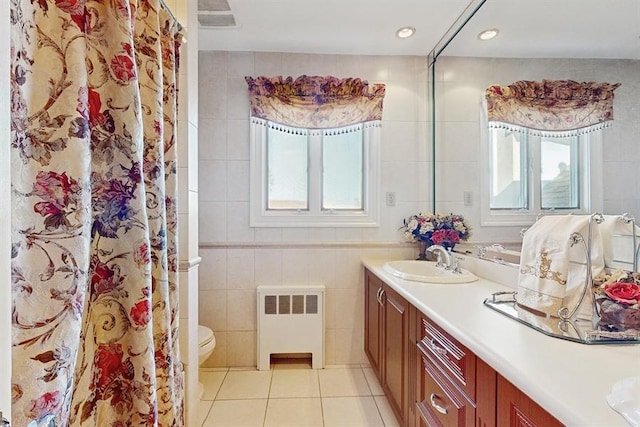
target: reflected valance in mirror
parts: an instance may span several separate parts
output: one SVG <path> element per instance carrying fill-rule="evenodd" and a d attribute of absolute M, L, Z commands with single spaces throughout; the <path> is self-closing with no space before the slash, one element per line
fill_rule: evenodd
<path fill-rule="evenodd" d="M 574 135 L 581 134 L 606 127 L 613 118 L 613 105 L 614 91 L 620 84 L 585 82 L 581 83 L 569 80 L 543 80 L 542 82 L 532 81 L 518 81 L 506 86 L 492 85 L 486 89 L 487 113 L 490 127 L 525 131 L 531 134 L 541 134 L 545 132 L 567 132 Z"/>

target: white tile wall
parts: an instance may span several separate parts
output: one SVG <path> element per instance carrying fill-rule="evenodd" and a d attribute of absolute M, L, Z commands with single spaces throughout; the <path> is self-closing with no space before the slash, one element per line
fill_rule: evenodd
<path fill-rule="evenodd" d="M 462 213 L 470 222 L 473 228 L 473 239 L 479 241 L 520 241 L 519 235 L 520 227 L 480 227 L 479 181 L 481 152 L 480 147 L 480 110 L 485 88 L 492 84 L 508 84 L 516 80 L 571 79 L 578 81 L 617 82 L 623 83 L 615 92 L 613 126 L 604 131 L 604 213 L 611 214 L 630 212 L 640 218 L 640 174 L 636 165 L 640 158 L 640 145 L 638 139 L 640 132 L 640 60 L 508 59 L 439 57 L 437 65 L 436 97 L 437 101 L 436 146 L 436 164 L 437 178 L 436 201 L 438 210 Z M 463 191 L 474 191 L 474 207 L 463 206 Z"/>
<path fill-rule="evenodd" d="M 352 364 L 366 362 L 363 350 L 363 306 L 361 260 L 364 256 L 377 256 L 397 259 L 414 257 L 415 248 L 401 245 L 402 237 L 398 230 L 403 218 L 431 206 L 430 195 L 429 136 L 426 109 L 427 78 L 426 57 L 355 56 L 238 52 L 203 52 L 199 54 L 200 63 L 199 146 L 199 223 L 202 263 L 200 267 L 199 323 L 214 328 L 218 346 L 206 366 L 255 366 L 256 315 L 255 287 L 259 285 L 320 283 L 326 285 L 326 364 Z M 297 77 L 301 74 L 364 78 L 371 83 L 386 83 L 383 119 L 381 179 L 381 195 L 388 191 L 396 192 L 396 207 L 382 206 L 381 226 L 376 228 L 250 228 L 248 216 L 249 152 L 249 106 L 245 76 L 280 75 Z"/>

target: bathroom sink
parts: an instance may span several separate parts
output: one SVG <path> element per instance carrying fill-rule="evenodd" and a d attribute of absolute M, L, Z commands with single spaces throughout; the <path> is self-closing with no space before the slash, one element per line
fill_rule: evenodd
<path fill-rule="evenodd" d="M 388 262 L 383 265 L 383 270 L 395 276 L 406 280 L 433 283 L 468 283 L 478 280 L 477 276 L 467 270 L 461 269 L 461 273 L 454 273 L 441 267 L 436 267 L 436 262 L 413 260 L 400 260 L 398 261 L 392 261 Z"/>

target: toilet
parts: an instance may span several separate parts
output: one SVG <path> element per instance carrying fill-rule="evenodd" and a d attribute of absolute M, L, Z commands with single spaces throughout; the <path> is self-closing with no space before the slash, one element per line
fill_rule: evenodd
<path fill-rule="evenodd" d="M 198 342 L 199 346 L 198 353 L 199 360 L 198 361 L 200 367 L 209 357 L 213 352 L 215 348 L 216 344 L 215 337 L 213 331 L 209 328 L 198 324 Z"/>

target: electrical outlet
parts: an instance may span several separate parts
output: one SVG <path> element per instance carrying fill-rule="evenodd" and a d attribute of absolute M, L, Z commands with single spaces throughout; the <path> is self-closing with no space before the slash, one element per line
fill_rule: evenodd
<path fill-rule="evenodd" d="M 387 192 L 386 195 L 386 205 L 389 206 L 395 206 L 396 204 L 396 193 L 394 192 Z"/>
<path fill-rule="evenodd" d="M 465 191 L 463 196 L 464 198 L 464 206 L 473 206 L 473 192 L 469 191 Z"/>

